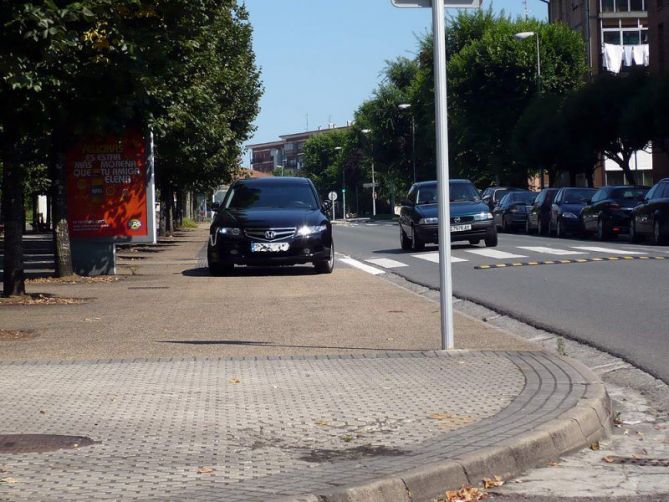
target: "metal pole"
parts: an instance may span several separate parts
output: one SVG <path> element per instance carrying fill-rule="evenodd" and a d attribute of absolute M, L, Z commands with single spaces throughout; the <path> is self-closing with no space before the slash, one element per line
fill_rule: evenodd
<path fill-rule="evenodd" d="M 342 167 L 343 184 L 342 189 L 343 198 L 342 202 L 343 220 L 346 220 L 346 211 L 345 213 L 346 205 L 346 195 L 345 174 L 345 168 L 343 165 Z"/>
<path fill-rule="evenodd" d="M 540 50 L 539 31 L 535 32 L 536 37 L 537 55 L 537 80 L 538 92 L 540 93 L 542 92 L 541 75 L 540 52 Z"/>
<path fill-rule="evenodd" d="M 439 249 L 440 295 L 441 318 L 442 350 L 454 349 L 453 325 L 452 294 L 451 259 L 450 212 L 450 202 L 448 152 L 447 93 L 447 84 L 445 42 L 445 10 L 443 0 L 432 0 L 434 52 L 435 95 L 436 141 L 438 192 L 438 202 L 439 210 L 438 217 Z"/>
<path fill-rule="evenodd" d="M 415 144 L 415 116 L 412 112 L 412 155 L 413 175 L 413 179 L 414 185 L 416 182 L 416 167 Z"/>
<path fill-rule="evenodd" d="M 372 176 L 372 198 L 373 216 L 376 216 L 376 200 L 375 177 L 375 169 L 373 151 L 373 141 L 372 144 L 371 160 Z"/>

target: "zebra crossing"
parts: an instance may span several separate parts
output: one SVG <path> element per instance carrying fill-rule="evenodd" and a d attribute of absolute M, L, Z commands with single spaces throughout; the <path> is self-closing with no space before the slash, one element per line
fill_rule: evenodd
<path fill-rule="evenodd" d="M 558 247 L 536 246 L 516 246 L 503 249 L 495 248 L 463 248 L 453 247 L 452 252 L 452 263 L 456 265 L 469 263 L 479 269 L 496 268 L 495 263 L 508 262 L 509 266 L 518 266 L 528 263 L 532 265 L 541 264 L 576 263 L 638 259 L 655 259 L 649 252 L 645 251 L 612 247 L 592 246 L 568 246 Z M 339 261 L 372 274 L 379 275 L 392 270 L 405 268 L 423 262 L 439 263 L 439 252 L 436 250 L 417 253 L 399 253 L 392 256 L 370 257 L 363 260 L 357 260 L 347 256 L 339 256 Z M 555 257 L 570 258 L 575 259 L 558 259 Z M 665 256 L 657 259 L 669 259 Z M 497 265 L 501 267 L 507 265 Z"/>

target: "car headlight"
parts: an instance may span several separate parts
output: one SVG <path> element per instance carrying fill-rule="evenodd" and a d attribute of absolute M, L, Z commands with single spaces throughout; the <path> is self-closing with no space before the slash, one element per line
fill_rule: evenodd
<path fill-rule="evenodd" d="M 438 218 L 436 217 L 430 217 L 428 218 L 422 218 L 419 220 L 419 224 L 438 224 Z"/>
<path fill-rule="evenodd" d="M 232 227 L 219 227 L 218 230 L 218 234 L 225 236 L 240 236 L 241 232 L 240 228 Z"/>
<path fill-rule="evenodd" d="M 476 214 L 472 217 L 474 217 L 474 221 L 482 221 L 489 220 L 493 219 L 493 215 L 489 212 L 483 212 Z"/>
<path fill-rule="evenodd" d="M 571 212 L 563 212 L 562 215 L 563 218 L 573 219 L 577 219 L 578 217 L 578 216 Z"/>
<path fill-rule="evenodd" d="M 310 226 L 305 225 L 301 227 L 297 230 L 297 234 L 304 237 L 312 235 L 317 234 L 326 230 L 326 225 Z"/>

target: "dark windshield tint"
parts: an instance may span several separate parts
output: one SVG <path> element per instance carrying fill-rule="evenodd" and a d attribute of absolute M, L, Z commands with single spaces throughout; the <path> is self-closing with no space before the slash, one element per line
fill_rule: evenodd
<path fill-rule="evenodd" d="M 610 197 L 614 199 L 637 199 L 641 198 L 645 195 L 648 190 L 643 188 L 620 188 L 612 190 Z"/>
<path fill-rule="evenodd" d="M 509 196 L 511 202 L 520 202 L 531 203 L 536 197 L 538 193 L 528 192 L 511 192 Z"/>
<path fill-rule="evenodd" d="M 453 183 L 449 184 L 450 196 L 450 202 L 478 202 L 481 200 L 478 192 L 474 186 L 470 183 L 463 183 Z"/>
<path fill-rule="evenodd" d="M 317 209 L 318 205 L 314 194 L 309 185 L 305 184 L 274 184 L 265 186 L 240 184 L 231 189 L 224 205 L 226 209 L 278 208 L 285 209 Z"/>
<path fill-rule="evenodd" d="M 432 185 L 419 186 L 418 190 L 417 199 L 417 204 L 436 204 L 438 201 L 438 196 L 437 185 L 436 184 Z"/>
<path fill-rule="evenodd" d="M 563 202 L 567 204 L 584 204 L 591 199 L 593 195 L 596 191 L 595 189 L 571 189 L 565 191 L 563 197 Z"/>

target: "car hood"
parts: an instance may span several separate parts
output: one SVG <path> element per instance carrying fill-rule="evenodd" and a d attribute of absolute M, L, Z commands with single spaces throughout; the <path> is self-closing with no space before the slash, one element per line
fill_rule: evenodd
<path fill-rule="evenodd" d="M 570 204 L 564 203 L 559 206 L 562 212 L 571 212 L 575 214 L 575 215 L 579 215 L 581 211 L 585 206 L 586 205 L 582 203 L 576 204 Z"/>
<path fill-rule="evenodd" d="M 488 205 L 483 202 L 452 202 L 450 205 L 450 211 L 451 217 L 471 215 L 489 211 Z M 438 217 L 438 204 L 426 204 L 422 205 L 416 206 L 416 210 L 423 218 L 434 217 Z"/>
<path fill-rule="evenodd" d="M 305 225 L 319 225 L 325 223 L 327 219 L 320 210 L 298 209 L 252 209 L 248 210 L 220 210 L 213 223 L 219 226 L 239 226 L 243 228 L 275 228 L 298 227 Z"/>

